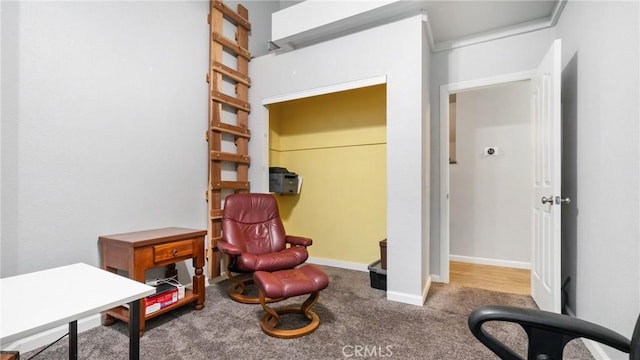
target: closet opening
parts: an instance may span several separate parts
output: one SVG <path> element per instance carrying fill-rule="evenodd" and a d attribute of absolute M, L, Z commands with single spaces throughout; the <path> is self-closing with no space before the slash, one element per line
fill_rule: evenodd
<path fill-rule="evenodd" d="M 367 271 L 367 266 L 380 258 L 379 242 L 387 237 L 387 136 L 387 99 L 386 82 L 375 83 L 353 88 L 337 89 L 323 93 L 303 93 L 299 96 L 267 103 L 269 127 L 269 166 L 285 168 L 290 172 L 299 175 L 300 192 L 296 194 L 276 195 L 285 227 L 288 233 L 311 237 L 314 242 L 309 251 L 312 262 L 345 268 Z"/>

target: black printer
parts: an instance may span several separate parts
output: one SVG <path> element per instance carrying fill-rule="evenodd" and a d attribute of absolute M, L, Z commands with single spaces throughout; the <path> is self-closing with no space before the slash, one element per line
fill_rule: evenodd
<path fill-rule="evenodd" d="M 282 194 L 298 194 L 298 175 L 295 173 L 289 171 L 285 168 L 281 167 L 269 167 L 269 191 L 273 193 Z"/>

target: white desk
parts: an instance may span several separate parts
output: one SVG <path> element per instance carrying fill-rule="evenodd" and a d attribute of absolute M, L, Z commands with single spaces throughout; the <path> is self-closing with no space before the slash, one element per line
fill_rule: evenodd
<path fill-rule="evenodd" d="M 80 263 L 1 279 L 0 280 L 0 344 L 14 341 L 65 324 L 69 323 L 69 359 L 77 359 L 77 320 L 129 302 L 133 320 L 140 318 L 134 315 L 140 311 L 140 299 L 155 293 L 155 288 L 89 265 Z M 129 322 L 130 359 L 139 359 L 139 322 L 133 322 Z"/>

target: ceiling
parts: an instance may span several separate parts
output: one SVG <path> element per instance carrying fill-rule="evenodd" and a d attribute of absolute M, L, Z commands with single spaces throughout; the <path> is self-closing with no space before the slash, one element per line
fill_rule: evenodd
<path fill-rule="evenodd" d="M 275 39 L 279 46 L 285 43 L 290 47 L 295 48 L 329 38 L 388 22 L 420 12 L 426 17 L 430 49 L 435 52 L 538 30 L 554 26 L 567 0 L 420 0 L 386 1 L 378 0 L 383 6 L 357 16 L 353 16 L 326 26 L 316 28 L 311 31 L 314 35 L 298 34 L 281 39 Z M 337 9 L 348 0 L 337 1 L 319 0 L 306 0 L 310 2 L 332 2 Z M 300 1 L 281 1 L 281 9 L 293 5 L 303 3 Z M 364 0 L 372 3 L 376 1 Z"/>
<path fill-rule="evenodd" d="M 468 43 L 473 43 L 540 29 L 554 25 L 565 1 L 556 0 L 474 1 L 446 0 L 448 1 L 422 1 L 423 9 L 427 14 L 434 50 L 462 46 Z"/>

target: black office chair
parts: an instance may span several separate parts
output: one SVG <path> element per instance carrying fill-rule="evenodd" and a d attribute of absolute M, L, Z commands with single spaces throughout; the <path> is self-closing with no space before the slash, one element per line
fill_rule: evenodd
<path fill-rule="evenodd" d="M 564 315 L 539 310 L 504 306 L 484 306 L 474 310 L 468 317 L 468 324 L 474 336 L 503 360 L 522 360 L 524 359 L 481 327 L 485 322 L 500 321 L 520 324 L 528 336 L 528 351 L 527 360 L 557 360 L 562 359 L 563 350 L 566 344 L 576 338 L 586 338 L 609 346 L 629 354 L 629 360 L 640 360 L 640 315 L 638 318 L 631 340 L 611 330 L 590 322 Z"/>

